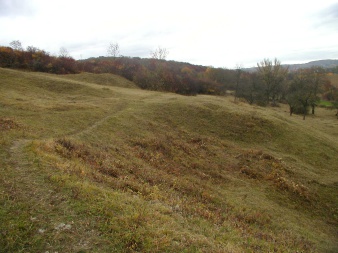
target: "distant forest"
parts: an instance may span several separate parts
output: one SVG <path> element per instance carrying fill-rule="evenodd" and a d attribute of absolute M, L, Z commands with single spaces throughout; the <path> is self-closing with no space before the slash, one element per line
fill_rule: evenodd
<path fill-rule="evenodd" d="M 146 58 L 115 56 L 115 51 L 113 50 L 109 57 L 90 58 L 85 60 L 76 60 L 70 56 L 65 48 L 61 48 L 59 56 L 52 56 L 47 52 L 33 46 L 23 49 L 19 41 L 13 41 L 9 46 L 0 46 L 0 67 L 11 68 L 59 74 L 74 74 L 82 72 L 99 73 L 110 73 L 122 76 L 130 80 L 143 89 L 171 92 L 186 95 L 208 94 L 215 95 L 224 95 L 230 92 L 235 96 L 235 100 L 241 100 L 253 104 L 264 106 L 270 105 L 275 106 L 279 103 L 288 103 L 291 115 L 296 112 L 305 116 L 310 112 L 315 114 L 315 107 L 323 100 L 330 101 L 330 106 L 338 109 L 338 88 L 332 84 L 327 75 L 338 74 L 338 66 L 331 65 L 327 68 L 315 66 L 295 67 L 282 65 L 277 59 L 272 60 L 266 59 L 257 64 L 255 71 L 248 71 L 239 66 L 235 69 L 215 68 L 211 67 L 194 65 L 187 63 L 165 60 L 166 50 L 160 49 L 154 52 L 151 58 Z"/>

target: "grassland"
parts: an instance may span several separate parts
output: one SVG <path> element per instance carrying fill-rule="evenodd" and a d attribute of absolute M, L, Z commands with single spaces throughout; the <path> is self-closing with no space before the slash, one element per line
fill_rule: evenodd
<path fill-rule="evenodd" d="M 338 155 L 338 121 L 331 110 L 317 108 L 316 115 L 310 116 L 304 121 L 301 116 L 289 116 L 287 107 L 263 108 L 233 102 L 233 97 L 198 96 L 188 97 L 167 93 L 154 92 L 137 89 L 130 82 L 117 76 L 85 74 L 62 76 L 0 69 L 0 252 L 337 252 Z"/>

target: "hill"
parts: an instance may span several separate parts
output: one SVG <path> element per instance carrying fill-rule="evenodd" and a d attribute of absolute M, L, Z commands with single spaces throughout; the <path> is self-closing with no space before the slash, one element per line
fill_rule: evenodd
<path fill-rule="evenodd" d="M 337 235 L 338 123 L 332 112 L 318 107 L 318 114 L 305 121 L 299 116 L 289 117 L 287 107 L 263 108 L 233 101 L 233 97 L 222 97 L 203 95 L 188 97 L 175 94 L 120 87 L 115 84 L 128 82 L 115 76 L 98 76 L 83 74 L 79 76 L 60 76 L 43 73 L 24 72 L 0 68 L 0 252 L 232 252 L 338 252 Z"/>
<path fill-rule="evenodd" d="M 61 75 L 57 77 L 61 77 L 67 80 L 71 80 L 89 83 L 92 83 L 100 85 L 111 86 L 119 87 L 128 88 L 138 89 L 139 87 L 135 85 L 136 84 L 120 76 L 112 74 L 105 73 L 99 74 L 90 73 L 86 72 L 83 72 L 79 74 L 75 74 Z"/>
<path fill-rule="evenodd" d="M 338 66 L 338 60 L 333 60 L 327 59 L 329 60 L 322 60 L 312 61 L 307 63 L 299 64 L 287 64 L 284 66 L 288 66 L 290 70 L 295 70 L 303 68 L 320 67 L 325 68 L 323 69 L 334 68 Z"/>
<path fill-rule="evenodd" d="M 330 69 L 337 68 L 338 64 L 338 60 L 334 59 L 326 59 L 328 60 L 323 60 L 311 61 L 307 63 L 297 64 L 283 64 L 284 67 L 289 67 L 287 68 L 291 71 L 294 71 L 298 69 L 304 69 L 314 67 L 321 67 L 325 69 Z M 251 72 L 256 71 L 257 69 L 257 67 L 252 67 L 254 68 L 245 68 L 246 71 Z"/>

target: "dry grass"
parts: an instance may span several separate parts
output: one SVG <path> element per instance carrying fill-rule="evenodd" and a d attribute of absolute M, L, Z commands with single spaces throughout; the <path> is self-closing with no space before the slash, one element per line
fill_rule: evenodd
<path fill-rule="evenodd" d="M 139 89 L 137 85 L 136 85 L 132 82 L 117 75 L 104 73 L 105 74 L 97 74 L 82 72 L 84 73 L 76 74 L 71 74 L 62 76 L 68 80 L 74 80 L 83 82 L 88 83 L 92 83 L 100 85 L 118 87 L 128 88 Z"/>
<path fill-rule="evenodd" d="M 103 85 L 92 76 L 59 76 L 0 69 L 0 75 L 4 81 L 0 86 L 0 125 L 7 126 L 0 129 L 0 205 L 0 252 L 226 252 L 337 252 L 337 162 L 336 155 L 338 151 L 337 120 L 328 110 L 318 108 L 317 113 L 303 121 L 300 115 L 289 117 L 286 107 L 270 108 L 253 107 L 243 103 L 233 103 L 233 98 L 205 96 L 190 97 Z"/>

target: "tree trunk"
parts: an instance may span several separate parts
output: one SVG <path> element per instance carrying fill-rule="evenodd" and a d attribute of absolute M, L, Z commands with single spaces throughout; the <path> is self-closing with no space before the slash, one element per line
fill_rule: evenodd
<path fill-rule="evenodd" d="M 307 107 L 305 106 L 304 105 L 303 112 L 303 120 L 305 120 L 306 115 L 307 111 Z"/>
<path fill-rule="evenodd" d="M 312 113 L 314 116 L 315 112 L 315 105 L 312 105 Z"/>

